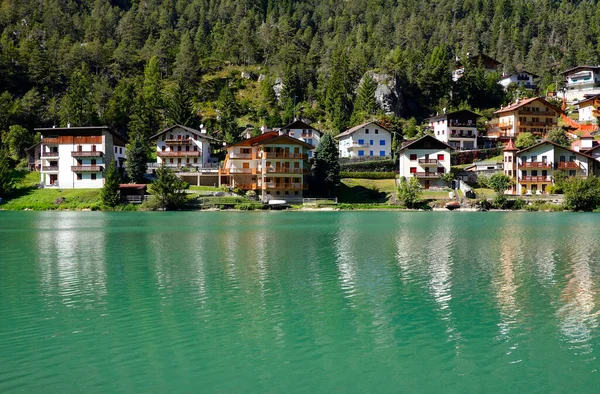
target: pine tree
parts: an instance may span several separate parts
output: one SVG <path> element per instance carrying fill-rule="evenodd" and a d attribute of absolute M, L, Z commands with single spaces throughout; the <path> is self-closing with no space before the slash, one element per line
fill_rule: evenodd
<path fill-rule="evenodd" d="M 352 123 L 355 124 L 361 123 L 366 119 L 364 118 L 374 115 L 378 109 L 378 105 L 374 95 L 377 88 L 377 83 L 369 74 L 365 75 L 361 84 L 359 87 L 357 96 L 354 107 L 354 111 L 352 119 Z"/>
<path fill-rule="evenodd" d="M 106 172 L 105 182 L 103 188 L 101 192 L 101 198 L 102 204 L 108 207 L 113 207 L 117 206 L 120 202 L 119 187 L 121 180 L 116 168 L 114 161 L 111 161 L 107 167 Z"/>
<path fill-rule="evenodd" d="M 175 175 L 173 171 L 163 166 L 156 170 L 157 178 L 152 184 L 151 188 L 154 195 L 161 207 L 165 209 L 175 209 L 180 208 L 185 204 L 186 198 L 186 194 L 185 190 L 187 186 L 185 182 Z"/>
<path fill-rule="evenodd" d="M 236 117 L 238 114 L 238 105 L 232 90 L 227 83 L 225 85 L 220 92 L 217 104 L 219 112 L 219 125 L 224 136 L 224 140 L 229 143 L 238 142 L 240 132 Z"/>
<path fill-rule="evenodd" d="M 0 148 L 0 197 L 5 197 L 11 192 L 12 188 L 12 175 L 10 159 L 9 160 L 8 154 L 5 150 Z"/>
<path fill-rule="evenodd" d="M 97 115 L 94 110 L 94 104 L 91 89 L 92 83 L 87 66 L 83 63 L 80 68 L 74 71 L 70 79 L 66 94 L 61 103 L 60 116 L 62 125 L 66 127 L 69 123 L 74 126 L 91 126 L 96 123 Z"/>
<path fill-rule="evenodd" d="M 339 153 L 337 144 L 330 133 L 325 133 L 321 139 L 320 143 L 315 150 L 315 157 L 312 171 L 313 169 L 315 180 L 315 185 L 318 192 L 325 194 L 329 197 L 335 193 L 335 189 L 340 185 L 340 174 Z"/>
<path fill-rule="evenodd" d="M 326 111 L 335 131 L 340 132 L 345 129 L 348 125 L 352 111 L 352 83 L 348 66 L 348 60 L 344 50 L 338 50 L 333 54 L 332 61 L 331 75 L 327 83 L 326 95 L 325 99 Z"/>
<path fill-rule="evenodd" d="M 135 134 L 128 145 L 126 154 L 127 162 L 127 173 L 129 178 L 136 183 L 142 182 L 147 170 L 147 149 L 144 137 L 139 134 Z"/>
<path fill-rule="evenodd" d="M 194 84 L 198 79 L 198 62 L 192 39 L 188 33 L 183 33 L 179 47 L 179 51 L 176 57 L 173 73 L 173 77 L 180 83 Z"/>
<path fill-rule="evenodd" d="M 167 100 L 167 118 L 171 124 L 177 124 L 192 127 L 196 127 L 196 124 L 199 123 L 199 118 L 193 113 L 192 100 L 188 85 L 183 82 L 179 82 L 172 88 Z"/>

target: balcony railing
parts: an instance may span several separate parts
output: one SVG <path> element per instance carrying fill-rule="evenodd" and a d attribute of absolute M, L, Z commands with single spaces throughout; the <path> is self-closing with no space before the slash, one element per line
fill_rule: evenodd
<path fill-rule="evenodd" d="M 72 151 L 71 153 L 72 157 L 103 157 L 104 153 L 100 151 Z"/>
<path fill-rule="evenodd" d="M 554 116 L 551 111 L 538 111 L 526 110 L 522 108 L 520 109 L 518 109 L 518 113 L 522 115 L 531 115 L 550 116 Z"/>
<path fill-rule="evenodd" d="M 158 157 L 200 157 L 202 152 L 198 151 L 175 151 L 177 152 L 169 151 L 158 151 L 157 154 Z"/>
<path fill-rule="evenodd" d="M 166 145 L 187 145 L 192 144 L 193 140 L 189 138 L 185 139 L 167 139 L 164 141 Z"/>
<path fill-rule="evenodd" d="M 292 174 L 299 174 L 308 173 L 308 169 L 296 168 L 267 168 L 266 171 L 268 173 L 273 173 Z"/>
<path fill-rule="evenodd" d="M 44 166 L 41 168 L 41 172 L 55 172 L 59 171 L 59 167 L 57 166 Z"/>
<path fill-rule="evenodd" d="M 227 168 L 225 169 L 221 169 L 221 174 L 225 175 L 236 174 L 257 174 L 257 169 L 255 168 Z"/>
<path fill-rule="evenodd" d="M 42 138 L 41 142 L 43 143 L 41 144 L 51 145 L 55 145 L 59 144 L 59 138 L 57 137 L 54 137 L 50 138 Z"/>
<path fill-rule="evenodd" d="M 519 179 L 520 182 L 551 182 L 552 180 L 550 176 L 521 176 Z"/>
<path fill-rule="evenodd" d="M 100 165 L 81 165 L 77 166 L 72 166 L 71 169 L 72 172 L 100 172 L 104 171 L 104 166 Z"/>
<path fill-rule="evenodd" d="M 305 154 L 300 153 L 280 152 L 263 152 L 265 158 L 274 159 L 272 158 L 301 159 L 307 160 L 308 156 Z"/>
<path fill-rule="evenodd" d="M 243 190 L 255 190 L 258 188 L 257 183 L 236 183 L 235 186 Z"/>
<path fill-rule="evenodd" d="M 442 172 L 415 172 L 411 174 L 415 177 L 424 178 L 437 178 L 442 176 L 445 174 Z"/>
<path fill-rule="evenodd" d="M 521 168 L 548 168 L 548 169 L 553 167 L 553 163 L 541 162 L 535 161 L 537 162 L 525 162 L 520 165 Z"/>
<path fill-rule="evenodd" d="M 558 164 L 558 168 L 561 169 L 579 169 L 580 167 L 577 163 L 573 161 L 568 161 L 570 162 L 559 162 Z"/>
<path fill-rule="evenodd" d="M 520 121 L 519 120 L 518 125 L 522 127 L 525 126 L 530 126 L 547 127 L 551 127 L 555 125 L 555 123 L 542 122 L 536 121 Z"/>
<path fill-rule="evenodd" d="M 470 122 L 472 123 L 464 122 L 457 122 L 459 121 L 453 122 L 452 121 L 449 123 L 449 127 L 476 127 L 476 122 Z"/>
<path fill-rule="evenodd" d="M 427 165 L 436 165 L 438 164 L 438 160 L 434 159 L 418 159 L 418 163 L 422 165 L 424 164 Z"/>
<path fill-rule="evenodd" d="M 258 183 L 258 187 L 261 188 L 263 184 L 264 185 L 264 189 L 273 190 L 306 190 L 308 189 L 308 185 L 300 183 L 281 183 L 267 182 L 265 183 Z"/>
<path fill-rule="evenodd" d="M 476 138 L 476 134 L 475 133 L 459 132 L 451 132 L 450 135 L 450 137 L 467 138 Z"/>
<path fill-rule="evenodd" d="M 499 124 L 497 127 L 502 130 L 508 129 L 512 129 L 514 126 L 514 124 L 510 123 L 506 124 Z"/>
<path fill-rule="evenodd" d="M 42 151 L 40 157 L 42 159 L 57 158 L 59 157 L 59 153 L 57 152 L 46 152 Z"/>

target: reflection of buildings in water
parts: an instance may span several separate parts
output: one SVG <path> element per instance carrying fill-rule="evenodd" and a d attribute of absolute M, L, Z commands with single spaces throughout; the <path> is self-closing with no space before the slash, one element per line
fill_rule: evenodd
<path fill-rule="evenodd" d="M 568 282 L 561 295 L 561 301 L 565 304 L 556 312 L 561 321 L 560 330 L 565 339 L 572 344 L 572 349 L 579 349 L 582 354 L 590 354 L 593 350 L 591 340 L 593 336 L 593 331 L 598 328 L 598 317 L 599 311 L 596 311 L 594 284 L 590 264 L 598 254 L 598 250 L 595 244 L 591 232 L 582 232 L 572 240 L 571 249 L 571 259 L 570 263 L 571 273 L 567 275 Z"/>
<path fill-rule="evenodd" d="M 341 289 L 350 306 L 355 307 L 356 305 L 352 298 L 356 292 L 356 259 L 358 258 L 357 247 L 362 247 L 363 243 L 358 232 L 355 229 L 359 228 L 360 224 L 354 217 L 354 215 L 347 215 L 344 217 L 340 217 L 337 235 L 334 239 L 335 245 L 336 262 L 338 270 L 338 278 Z"/>
<path fill-rule="evenodd" d="M 105 234 L 105 224 L 102 214 L 96 214 L 89 216 L 78 213 L 61 213 L 60 217 L 53 213 L 40 214 L 40 219 L 36 222 L 38 241 L 36 245 L 39 249 L 42 292 L 49 303 L 56 295 L 56 289 L 61 303 L 68 307 L 77 307 L 80 302 L 92 302 L 96 303 L 104 299 L 107 293 L 106 287 Z"/>
<path fill-rule="evenodd" d="M 509 339 L 512 326 L 516 324 L 519 311 L 516 304 L 516 295 L 517 287 L 515 284 L 515 264 L 518 258 L 522 258 L 522 245 L 519 241 L 520 237 L 519 234 L 511 234 L 508 229 L 502 232 L 500 239 L 500 244 L 501 252 L 499 269 L 493 280 L 495 284 L 497 301 L 500 309 L 500 315 L 501 321 L 498 325 L 500 329 L 500 338 Z M 515 342 L 514 347 L 516 348 L 519 344 Z"/>
<path fill-rule="evenodd" d="M 556 241 L 559 239 L 562 229 L 558 226 L 548 228 L 544 229 L 545 236 L 536 241 L 536 242 L 529 245 L 529 251 L 530 255 L 535 256 L 534 261 L 536 270 L 535 273 L 540 283 L 544 286 L 553 286 L 556 282 L 555 274 L 556 270 L 556 259 L 555 257 L 556 249 L 558 245 Z"/>

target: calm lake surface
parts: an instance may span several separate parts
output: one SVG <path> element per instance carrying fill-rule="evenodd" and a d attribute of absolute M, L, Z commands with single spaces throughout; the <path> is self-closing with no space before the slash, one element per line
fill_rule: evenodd
<path fill-rule="evenodd" d="M 189 212 L 182 213 L 0 212 L 0 393 L 149 392 L 533 392 L 598 392 L 600 360 L 599 296 L 600 284 L 600 215 L 564 213 L 274 212 L 259 213 Z"/>

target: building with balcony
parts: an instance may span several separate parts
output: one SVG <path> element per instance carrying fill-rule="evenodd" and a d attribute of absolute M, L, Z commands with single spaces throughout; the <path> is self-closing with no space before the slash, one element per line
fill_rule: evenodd
<path fill-rule="evenodd" d="M 339 153 L 339 158 L 357 158 L 380 157 L 391 157 L 391 147 L 392 137 L 391 132 L 376 122 L 368 122 L 353 127 L 334 137 L 338 141 Z"/>
<path fill-rule="evenodd" d="M 561 169 L 569 176 L 580 176 L 585 177 L 596 172 L 597 168 L 597 161 L 590 155 L 567 148 L 550 141 L 544 141 L 523 150 L 518 150 L 511 139 L 504 150 L 504 173 L 514 180 L 514 187 L 507 192 L 514 194 L 546 194 L 549 186 L 553 184 L 553 172 Z"/>
<path fill-rule="evenodd" d="M 200 131 L 186 126 L 178 125 L 174 125 L 150 137 L 150 140 L 155 142 L 156 147 L 157 163 L 158 166 L 165 165 L 166 167 L 177 168 L 185 167 L 188 168 L 197 168 L 210 167 L 216 160 L 211 157 L 213 150 L 213 146 L 218 145 L 219 141 L 207 134 L 205 129 Z"/>
<path fill-rule="evenodd" d="M 114 161 L 118 170 L 123 171 L 125 159 L 125 139 L 105 126 L 93 127 L 39 128 L 33 129 L 41 134 L 40 155 L 40 162 L 41 184 L 45 187 L 59 187 L 63 189 L 74 188 L 103 188 L 107 163 Z"/>
<path fill-rule="evenodd" d="M 578 107 L 579 123 L 591 123 L 596 124 L 600 115 L 600 94 L 596 95 L 592 95 L 574 103 Z"/>
<path fill-rule="evenodd" d="M 557 118 L 560 112 L 559 108 L 540 97 L 519 100 L 495 112 L 497 120 L 489 130 L 488 128 L 486 137 L 498 141 L 506 142 L 510 139 L 515 139 L 519 133 L 526 132 L 530 132 L 538 138 L 545 138 L 548 132 L 557 125 Z"/>
<path fill-rule="evenodd" d="M 279 129 L 291 137 L 293 137 L 315 147 L 316 148 L 320 143 L 322 133 L 318 130 L 309 125 L 301 120 L 296 120 L 291 123 Z M 311 158 L 314 156 L 314 149 L 308 150 L 308 157 Z"/>
<path fill-rule="evenodd" d="M 536 88 L 534 81 L 538 76 L 534 74 L 527 71 L 522 71 L 511 74 L 506 74 L 501 76 L 499 82 L 504 88 L 506 91 L 511 84 L 516 85 L 522 86 L 526 89 L 535 90 Z"/>
<path fill-rule="evenodd" d="M 464 150 L 471 150 L 477 148 L 477 120 L 480 116 L 473 112 L 466 110 L 463 110 L 436 116 L 425 119 L 428 124 L 428 128 L 433 131 L 435 138 L 447 144 L 455 149 Z"/>
<path fill-rule="evenodd" d="M 419 139 L 405 142 L 400 150 L 399 161 L 399 175 L 406 178 L 413 177 L 417 177 L 421 185 L 426 189 L 433 187 L 443 187 L 447 186 L 445 181 L 441 180 L 443 175 L 451 171 L 451 152 L 453 148 L 445 143 L 429 135 L 425 135 Z"/>
<path fill-rule="evenodd" d="M 561 73 L 565 79 L 565 85 L 564 96 L 568 103 L 572 103 L 583 99 L 587 96 L 596 95 L 600 94 L 600 66 L 577 66 Z"/>
<path fill-rule="evenodd" d="M 305 142 L 281 132 L 270 131 L 226 147 L 227 153 L 223 166 L 219 170 L 220 183 L 245 190 L 254 190 L 263 202 L 272 199 L 283 199 L 288 201 L 301 200 L 304 192 L 309 189 L 306 179 L 310 169 L 308 161 L 308 151 L 315 147 Z"/>
<path fill-rule="evenodd" d="M 463 60 L 457 58 L 456 65 L 455 69 L 452 72 L 452 80 L 455 82 L 462 78 L 464 74 L 468 68 L 472 68 L 483 67 L 486 73 L 497 72 L 499 67 L 502 63 L 484 54 L 473 55 L 467 54 L 467 57 Z"/>

